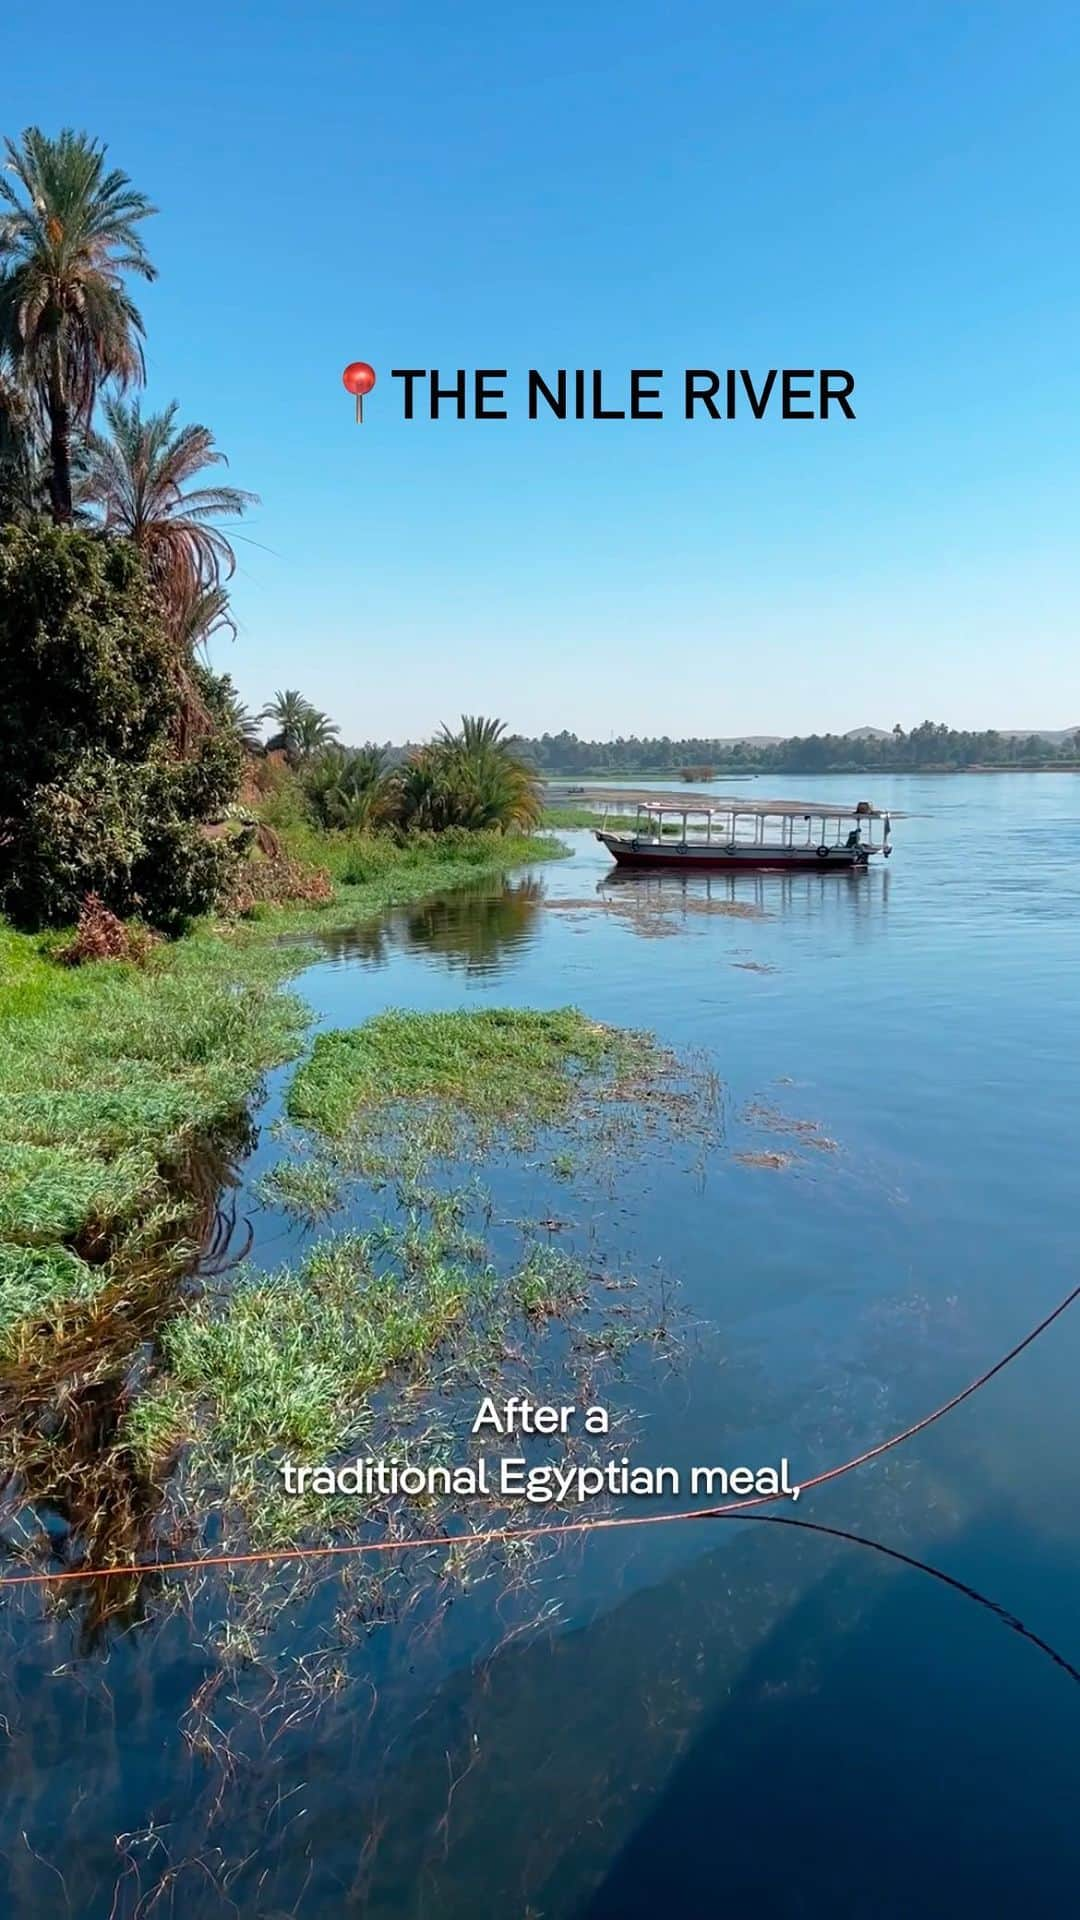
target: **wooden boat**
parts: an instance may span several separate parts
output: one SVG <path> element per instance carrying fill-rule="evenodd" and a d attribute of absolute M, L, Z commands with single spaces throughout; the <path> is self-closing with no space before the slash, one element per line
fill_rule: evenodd
<path fill-rule="evenodd" d="M 596 830 L 596 836 L 620 866 L 678 871 L 709 870 L 811 869 L 821 871 L 864 869 L 875 854 L 890 857 L 891 816 L 864 800 L 851 807 L 833 803 L 710 797 L 709 802 L 690 806 L 680 796 L 662 797 L 639 802 L 631 831 Z M 880 840 L 873 839 L 873 822 L 883 822 Z"/>

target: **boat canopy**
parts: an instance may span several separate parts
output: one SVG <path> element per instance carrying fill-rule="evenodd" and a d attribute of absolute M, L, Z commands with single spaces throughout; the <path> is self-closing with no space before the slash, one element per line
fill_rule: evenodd
<path fill-rule="evenodd" d="M 708 802 L 693 802 L 681 795 L 658 795 L 653 792 L 646 795 L 630 794 L 620 797 L 624 804 L 636 805 L 638 812 L 656 815 L 675 813 L 681 816 L 708 818 L 737 815 L 799 819 L 861 820 L 903 816 L 889 809 L 878 808 L 867 802 L 845 805 L 832 801 L 763 800 L 732 796 L 728 797 L 710 796 Z"/>

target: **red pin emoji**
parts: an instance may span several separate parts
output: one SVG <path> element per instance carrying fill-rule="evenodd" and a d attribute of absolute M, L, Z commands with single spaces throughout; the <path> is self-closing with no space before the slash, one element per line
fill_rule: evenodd
<path fill-rule="evenodd" d="M 376 382 L 375 372 L 371 365 L 363 361 L 356 361 L 347 365 L 343 372 L 342 378 L 345 389 L 355 396 L 356 404 L 356 419 L 359 424 L 363 422 L 363 398 L 374 386 Z"/>

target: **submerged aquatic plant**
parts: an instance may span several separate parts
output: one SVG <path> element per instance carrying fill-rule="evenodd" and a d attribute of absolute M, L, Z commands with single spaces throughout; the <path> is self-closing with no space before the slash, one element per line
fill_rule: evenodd
<path fill-rule="evenodd" d="M 298 1526 L 316 1532 L 364 1521 L 370 1504 L 333 1493 L 298 1502 L 282 1488 L 281 1462 L 323 1466 L 360 1448 L 374 1457 L 426 1461 L 473 1451 L 465 1387 L 483 1382 L 485 1391 L 509 1366 L 518 1380 L 528 1368 L 525 1346 L 542 1338 L 546 1323 L 580 1313 L 596 1279 L 573 1255 L 537 1242 L 526 1226 L 518 1254 L 496 1265 L 485 1231 L 486 1196 L 474 1187 L 414 1194 L 412 1207 L 367 1232 L 344 1232 L 319 1241 L 297 1268 L 243 1279 L 220 1299 L 207 1296 L 175 1313 L 158 1335 L 158 1376 L 128 1411 L 121 1437 L 146 1476 L 164 1480 L 182 1448 L 181 1510 L 217 1508 L 231 1537 L 295 1538 Z M 615 1352 L 619 1343 L 601 1313 L 583 1353 Z"/>
<path fill-rule="evenodd" d="M 266 1203 L 290 1213 L 305 1221 L 314 1222 L 333 1212 L 341 1203 L 341 1174 L 335 1166 L 322 1159 L 281 1161 L 264 1175 L 258 1186 L 259 1197 Z"/>

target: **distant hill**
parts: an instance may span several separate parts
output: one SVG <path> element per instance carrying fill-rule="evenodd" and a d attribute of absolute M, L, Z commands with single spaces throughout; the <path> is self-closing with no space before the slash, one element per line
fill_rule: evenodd
<path fill-rule="evenodd" d="M 1059 729 L 1033 727 L 1029 728 L 1000 728 L 994 729 L 1002 738 L 1009 739 L 1039 738 L 1058 746 L 1074 738 L 1080 727 L 1072 726 Z M 868 725 L 848 730 L 842 737 L 854 740 L 885 739 L 890 737 L 891 730 Z"/>
<path fill-rule="evenodd" d="M 1073 739 L 1080 730 L 1080 725 L 1057 729 L 1043 728 L 999 728 L 995 730 L 1004 739 L 1024 739 L 1035 737 L 1057 746 Z M 733 736 L 717 736 L 712 744 L 719 746 L 732 746 L 740 744 L 763 747 L 779 745 L 786 736 L 757 734 L 753 735 L 740 734 Z M 890 739 L 893 730 L 868 724 L 847 730 L 841 737 L 845 739 L 862 741 Z"/>
<path fill-rule="evenodd" d="M 717 736 L 714 744 L 730 746 L 741 744 L 757 746 L 774 746 L 780 744 L 784 736 L 776 735 L 748 735 L 743 734 L 734 736 Z"/>
<path fill-rule="evenodd" d="M 1005 738 L 1024 738 L 1033 737 L 1043 739 L 1052 744 L 1059 746 L 1072 739 L 1080 730 L 1080 726 L 1076 725 L 1057 730 L 1041 728 L 1015 729 L 1000 728 L 996 730 Z"/>
<path fill-rule="evenodd" d="M 1080 729 L 1074 726 L 1060 729 L 1034 728 L 995 728 L 1002 738 L 1025 739 L 1035 737 L 1059 746 L 1072 739 Z M 842 738 L 854 740 L 883 740 L 891 737 L 891 730 L 869 725 L 847 730 Z"/>

